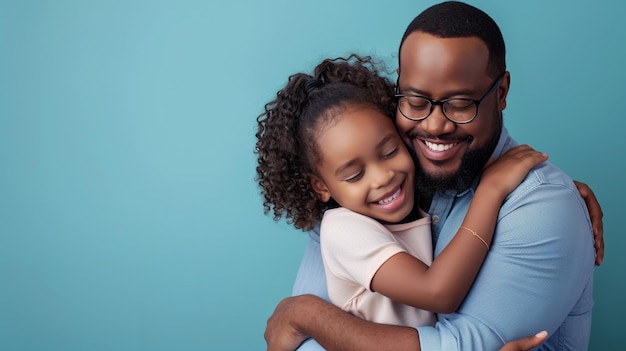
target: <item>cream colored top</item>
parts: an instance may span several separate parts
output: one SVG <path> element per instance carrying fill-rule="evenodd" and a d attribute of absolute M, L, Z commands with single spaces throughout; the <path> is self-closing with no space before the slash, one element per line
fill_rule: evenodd
<path fill-rule="evenodd" d="M 430 217 L 426 213 L 422 213 L 424 217 L 413 222 L 401 224 L 384 225 L 373 219 L 343 208 L 337 208 L 325 212 L 321 225 L 320 235 L 321 239 L 321 251 L 325 268 L 329 295 L 331 302 L 342 309 L 367 320 L 382 323 L 414 327 L 435 324 L 436 318 L 434 313 L 395 302 L 385 296 L 370 290 L 372 278 L 383 263 L 397 253 L 406 252 L 431 266 L 433 257 Z"/>

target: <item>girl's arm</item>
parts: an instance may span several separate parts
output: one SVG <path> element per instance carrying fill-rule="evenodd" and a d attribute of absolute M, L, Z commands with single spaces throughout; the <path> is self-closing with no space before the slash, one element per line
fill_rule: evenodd
<path fill-rule="evenodd" d="M 483 171 L 480 184 L 477 188 L 463 223 L 453 239 L 429 267 L 418 259 L 405 252 L 396 254 L 390 258 L 378 269 L 371 282 L 372 289 L 398 302 L 434 312 L 447 313 L 455 311 L 463 300 L 475 278 L 489 249 L 492 239 L 500 207 L 505 197 L 518 186 L 532 168 L 547 159 L 547 155 L 536 151 L 525 144 L 511 149 Z"/>
<path fill-rule="evenodd" d="M 596 258 L 595 263 L 598 267 L 602 263 L 604 255 L 603 223 L 602 219 L 603 217 L 603 213 L 599 203 L 594 193 L 588 185 L 575 180 L 573 181 L 584 200 L 587 206 L 592 225 L 594 237 L 594 247 L 596 251 Z"/>

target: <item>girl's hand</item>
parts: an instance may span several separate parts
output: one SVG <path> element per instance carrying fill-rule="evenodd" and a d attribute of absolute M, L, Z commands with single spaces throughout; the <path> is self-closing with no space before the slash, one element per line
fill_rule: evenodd
<path fill-rule="evenodd" d="M 502 347 L 499 351 L 526 351 L 536 347 L 540 345 L 544 342 L 547 336 L 547 331 L 543 331 L 533 336 L 530 336 L 512 341 L 509 342 Z"/>
<path fill-rule="evenodd" d="M 602 263 L 604 255 L 603 223 L 603 213 L 599 203 L 595 195 L 591 189 L 587 184 L 578 181 L 574 181 L 575 184 L 584 200 L 587 205 L 592 225 L 594 237 L 594 245 L 596 252 L 596 259 L 595 263 L 598 267 Z"/>
<path fill-rule="evenodd" d="M 530 170 L 542 162 L 546 161 L 548 158 L 547 154 L 539 152 L 526 145 L 520 145 L 509 150 L 484 170 L 481 179 L 481 187 L 485 186 L 492 190 L 499 191 L 501 195 L 506 196 L 516 188 L 526 176 Z"/>

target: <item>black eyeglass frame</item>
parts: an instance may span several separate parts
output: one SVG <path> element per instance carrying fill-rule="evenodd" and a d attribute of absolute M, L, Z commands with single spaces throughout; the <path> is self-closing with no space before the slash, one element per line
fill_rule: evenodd
<path fill-rule="evenodd" d="M 480 103 L 494 91 L 495 91 L 501 80 L 504 75 L 504 72 L 492 85 L 486 93 L 480 98 L 478 100 L 465 98 L 450 98 L 439 100 L 431 99 L 420 95 L 412 94 L 398 94 L 399 88 L 397 83 L 395 88 L 396 92 L 395 96 L 398 101 L 397 108 L 404 117 L 412 121 L 423 121 L 431 115 L 437 105 L 441 106 L 442 112 L 446 118 L 456 124 L 466 124 L 472 122 L 477 116 Z M 473 117 L 469 120 L 460 122 L 453 119 L 448 116 L 443 106 L 447 101 L 465 101 L 473 103 L 475 107 L 475 112 Z M 426 116 L 419 118 L 413 118 L 406 115 L 400 107 L 399 100 L 405 97 L 416 97 L 424 99 L 430 103 L 430 111 Z"/>

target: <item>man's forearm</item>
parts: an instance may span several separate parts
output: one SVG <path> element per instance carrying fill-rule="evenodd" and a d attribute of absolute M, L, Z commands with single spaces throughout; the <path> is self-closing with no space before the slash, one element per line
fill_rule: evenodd
<path fill-rule="evenodd" d="M 420 351 L 418 332 L 413 328 L 378 324 L 358 318 L 315 296 L 309 295 L 303 295 L 286 302 L 290 305 L 285 309 L 289 315 L 294 327 L 302 334 L 311 336 L 328 351 L 345 350 L 407 350 Z"/>

